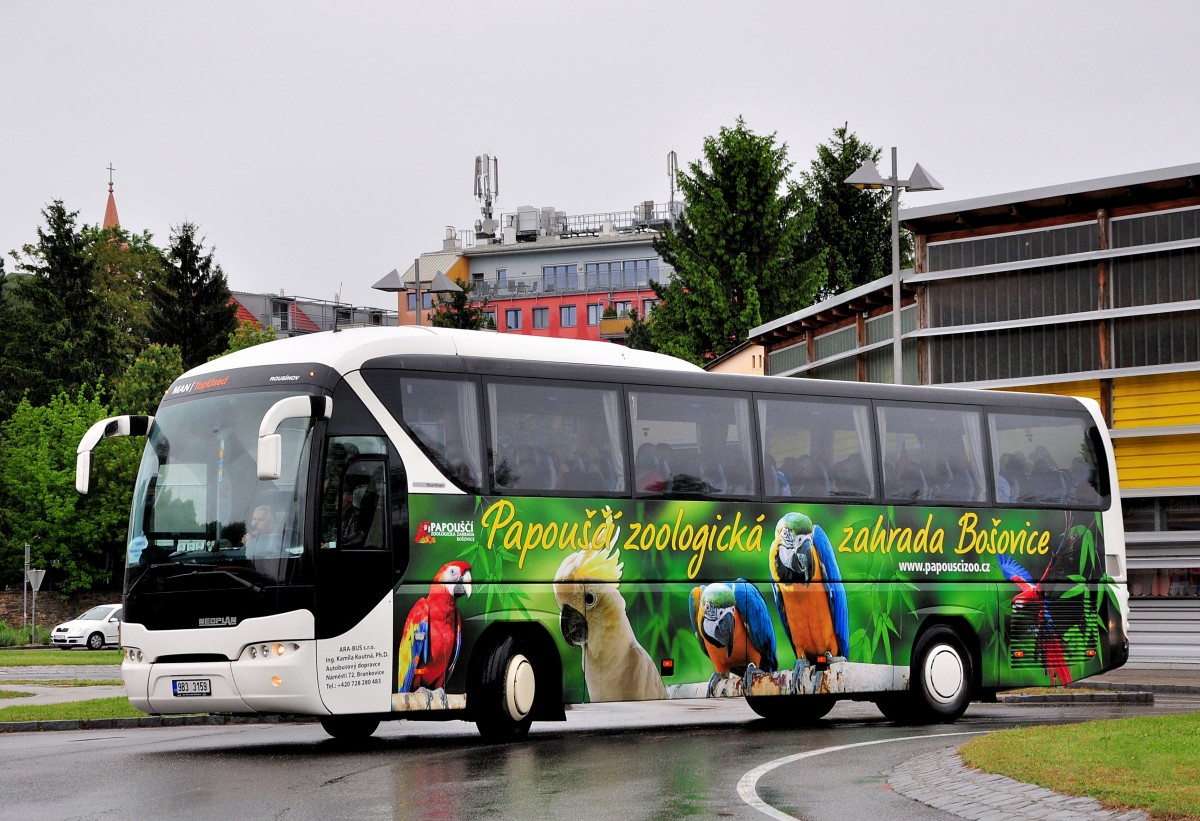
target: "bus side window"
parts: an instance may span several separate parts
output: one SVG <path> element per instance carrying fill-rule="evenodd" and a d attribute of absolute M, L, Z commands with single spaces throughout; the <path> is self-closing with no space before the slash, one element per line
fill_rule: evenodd
<path fill-rule="evenodd" d="M 798 397 L 760 396 L 757 403 L 766 496 L 820 499 L 835 497 L 867 498 L 874 496 L 873 457 L 869 410 L 864 403 L 838 400 L 811 400 Z"/>
<path fill-rule="evenodd" d="M 973 407 L 941 407 L 881 404 L 878 408 L 878 420 L 884 467 L 884 487 L 887 498 L 901 501 L 970 502 L 982 501 L 984 497 L 982 427 L 981 412 Z"/>
<path fill-rule="evenodd" d="M 625 460 L 621 436 L 621 392 L 610 384 L 548 380 L 514 380 L 496 379 L 486 382 L 488 429 L 487 433 L 493 486 L 501 490 L 512 490 L 519 493 L 604 496 L 625 491 Z"/>
<path fill-rule="evenodd" d="M 640 495 L 686 495 L 706 497 L 748 496 L 757 494 L 756 460 L 751 460 L 751 425 L 749 401 L 745 395 L 668 389 L 638 389 L 629 392 L 631 438 L 635 447 L 636 492 Z"/>
<path fill-rule="evenodd" d="M 997 502 L 1026 505 L 1063 505 L 1102 509 L 1108 506 L 1107 486 L 1097 451 L 1090 418 L 1080 414 L 990 413 L 988 418 L 993 454 L 998 454 L 993 475 Z"/>

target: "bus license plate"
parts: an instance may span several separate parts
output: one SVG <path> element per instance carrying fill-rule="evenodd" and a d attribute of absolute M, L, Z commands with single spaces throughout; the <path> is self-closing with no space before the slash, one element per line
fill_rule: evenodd
<path fill-rule="evenodd" d="M 211 681 L 208 679 L 175 679 L 172 681 L 173 691 L 173 695 L 177 697 L 200 696 L 211 696 Z"/>

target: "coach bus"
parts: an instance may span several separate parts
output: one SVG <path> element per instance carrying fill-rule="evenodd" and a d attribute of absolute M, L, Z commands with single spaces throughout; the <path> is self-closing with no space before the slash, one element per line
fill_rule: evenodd
<path fill-rule="evenodd" d="M 369 736 L 383 719 L 472 720 L 487 738 L 519 738 L 535 720 L 563 720 L 567 703 L 678 698 L 745 698 L 754 711 L 777 722 L 811 723 L 841 699 L 872 700 L 887 718 L 908 722 L 950 721 L 1003 688 L 1064 684 L 1123 665 L 1128 655 L 1126 569 L 1113 455 L 1099 407 L 1089 400 L 999 392 L 709 374 L 673 358 L 607 344 L 416 327 L 341 330 L 270 342 L 204 364 L 173 382 L 155 415 L 99 420 L 78 445 L 77 488 L 87 493 L 94 449 L 107 436 L 147 437 L 134 489 L 124 578 L 123 677 L 132 705 L 149 714 L 196 713 L 315 715 L 336 738 Z"/>

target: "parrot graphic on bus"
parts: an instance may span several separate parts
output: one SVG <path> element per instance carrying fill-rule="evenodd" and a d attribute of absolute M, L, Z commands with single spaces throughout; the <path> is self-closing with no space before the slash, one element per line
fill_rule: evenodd
<path fill-rule="evenodd" d="M 689 614 L 698 640 L 714 666 L 714 672 L 709 685 L 709 696 L 718 680 L 734 675 L 742 677 L 748 687 L 754 672 L 774 673 L 778 667 L 774 629 L 766 603 L 758 589 L 744 579 L 729 583 L 719 582 L 693 588 L 689 601 Z"/>
<path fill-rule="evenodd" d="M 462 618 L 456 607 L 457 599 L 471 596 L 471 568 L 467 562 L 455 561 L 446 564 L 438 571 L 427 595 L 417 600 L 410 610 L 402 630 L 397 655 L 398 662 L 397 693 L 414 692 L 420 688 L 442 690 L 453 672 L 462 645 Z"/>
<path fill-rule="evenodd" d="M 796 663 L 793 672 L 793 688 L 797 685 L 804 668 L 823 657 L 829 662 L 846 660 L 849 652 L 849 617 L 847 597 L 833 546 L 821 527 L 814 525 L 810 517 L 794 511 L 782 517 L 777 524 L 769 555 L 772 588 L 780 620 L 795 653 Z"/>
<path fill-rule="evenodd" d="M 1007 579 L 1017 585 L 1019 591 L 1012 601 L 1014 615 L 1026 608 L 1037 608 L 1034 636 L 1035 651 L 1052 683 L 1065 686 L 1073 681 L 1066 658 L 1066 646 L 1061 636 L 1055 631 L 1047 599 L 1041 589 L 1041 584 L 1049 573 L 1052 562 L 1048 564 L 1041 580 L 1035 583 L 1031 573 L 1007 554 L 999 554 L 998 561 L 1001 571 Z"/>

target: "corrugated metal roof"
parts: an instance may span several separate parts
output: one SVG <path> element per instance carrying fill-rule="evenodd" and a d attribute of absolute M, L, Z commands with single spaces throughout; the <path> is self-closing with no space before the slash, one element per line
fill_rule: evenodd
<path fill-rule="evenodd" d="M 462 250 L 424 253 L 420 255 L 420 279 L 422 283 L 430 283 L 438 272 L 445 273 L 451 270 L 454 265 L 463 255 Z M 408 266 L 403 273 L 401 279 L 407 285 L 415 282 L 415 272 L 416 262 Z"/>

